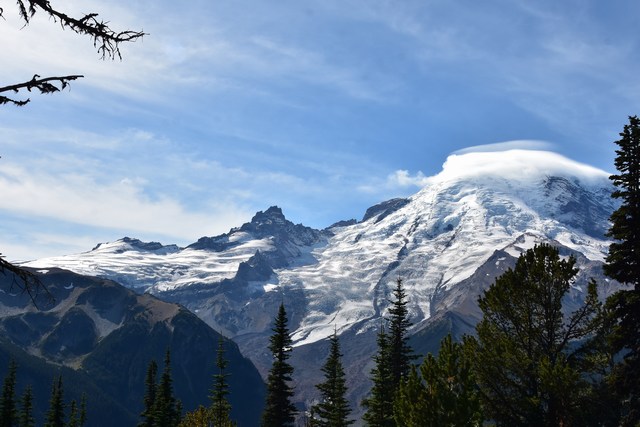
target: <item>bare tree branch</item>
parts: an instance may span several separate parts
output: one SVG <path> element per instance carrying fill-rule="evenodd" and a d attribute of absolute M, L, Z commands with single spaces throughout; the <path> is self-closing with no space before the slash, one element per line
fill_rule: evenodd
<path fill-rule="evenodd" d="M 59 22 L 62 28 L 68 28 L 79 34 L 85 34 L 91 37 L 94 45 L 103 59 L 107 58 L 114 59 L 123 59 L 119 47 L 120 43 L 125 42 L 133 42 L 147 34 L 142 31 L 136 31 L 128 30 L 117 32 L 111 29 L 108 21 L 98 20 L 98 13 L 92 13 L 86 14 L 80 18 L 74 18 L 53 8 L 48 0 L 17 0 L 21 18 L 28 24 L 39 8 L 49 15 L 55 22 Z"/>
<path fill-rule="evenodd" d="M 53 297 L 37 275 L 25 269 L 19 267 L 7 261 L 0 255 L 0 273 L 7 275 L 8 272 L 12 275 L 11 280 L 11 285 L 8 287 L 10 292 L 16 288 L 20 290 L 20 292 L 28 294 L 33 304 L 37 307 L 37 298 L 43 291 L 46 296 L 46 300 L 50 303 L 54 301 Z"/>
<path fill-rule="evenodd" d="M 59 23 L 63 29 L 68 28 L 79 34 L 87 35 L 92 39 L 93 43 L 102 59 L 122 59 L 120 48 L 120 42 L 133 42 L 147 34 L 142 31 L 127 30 L 118 32 L 111 29 L 108 21 L 98 20 L 98 13 L 89 13 L 79 18 L 75 18 L 57 10 L 52 7 L 49 0 L 17 0 L 19 15 L 27 26 L 36 12 L 40 10 L 47 14 L 50 18 Z M 37 89 L 44 94 L 57 92 L 67 87 L 70 81 L 83 77 L 82 75 L 57 76 L 42 78 L 36 74 L 30 81 L 12 85 L 0 87 L 0 93 L 10 91 L 17 93 L 20 89 Z M 15 99 L 11 97 L 0 95 L 0 105 L 11 104 L 18 106 L 23 106 L 30 102 L 30 99 Z M 0 18 L 3 18 L 4 9 L 0 7 Z M 60 87 L 49 82 L 58 82 Z"/>
<path fill-rule="evenodd" d="M 30 93 L 32 89 L 38 89 L 40 93 L 45 94 L 57 92 L 69 86 L 69 82 L 85 76 L 81 75 L 74 75 L 53 77 L 41 78 L 36 73 L 31 80 L 25 82 L 2 87 L 0 87 L 0 93 L 12 91 L 17 94 L 20 89 L 27 89 Z M 6 96 L 0 95 L 0 105 L 11 103 L 17 106 L 23 106 L 30 102 L 29 98 L 22 100 L 17 100 Z M 59 82 L 60 88 L 51 83 L 52 81 Z"/>

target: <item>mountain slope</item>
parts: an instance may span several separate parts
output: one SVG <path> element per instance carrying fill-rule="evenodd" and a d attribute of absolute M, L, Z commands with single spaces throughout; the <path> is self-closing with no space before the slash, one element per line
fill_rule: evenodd
<path fill-rule="evenodd" d="M 610 213 L 614 210 L 608 174 L 549 152 L 513 150 L 497 153 L 469 153 L 450 156 L 441 173 L 428 179 L 424 188 L 410 198 L 387 201 L 369 209 L 360 222 L 342 222 L 325 230 L 313 230 L 288 222 L 277 207 L 257 214 L 250 223 L 217 237 L 203 239 L 186 249 L 172 248 L 163 255 L 122 240 L 87 253 L 35 261 L 29 265 L 40 267 L 55 265 L 119 280 L 131 287 L 146 290 L 168 300 L 180 302 L 212 326 L 233 337 L 264 374 L 272 361 L 265 351 L 272 319 L 281 300 L 286 304 L 295 346 L 292 361 L 298 369 L 298 398 L 305 402 L 313 398 L 327 338 L 336 329 L 344 341 L 345 364 L 351 371 L 351 400 L 357 403 L 367 388 L 366 381 L 375 344 L 375 333 L 387 309 L 396 277 L 404 280 L 417 348 L 428 348 L 438 335 L 427 331 L 450 329 L 470 332 L 478 317 L 476 298 L 523 251 L 539 242 L 549 242 L 578 257 L 581 270 L 572 297 L 578 304 L 585 288 L 579 284 L 593 276 L 603 284 L 603 294 L 616 290 L 616 283 L 608 283 L 600 271 L 609 243 L 604 236 Z"/>
<path fill-rule="evenodd" d="M 51 301 L 41 294 L 36 308 L 26 295 L 9 293 L 11 276 L 0 276 L 0 328 L 2 335 L 0 346 L 0 362 L 6 363 L 10 355 L 18 362 L 20 375 L 32 384 L 37 393 L 36 407 L 42 413 L 47 407 L 47 400 L 53 376 L 59 372 L 63 374 L 67 393 L 79 400 L 81 392 L 87 393 L 90 425 L 136 425 L 141 411 L 146 370 L 149 362 L 154 358 L 162 371 L 165 350 L 171 350 L 174 391 L 188 411 L 200 404 L 207 404 L 214 372 L 218 334 L 185 308 L 161 301 L 149 294 L 139 295 L 112 281 L 83 276 L 60 269 L 35 271 L 55 299 Z M 226 341 L 226 357 L 229 361 L 230 400 L 233 406 L 233 414 L 241 425 L 257 425 L 264 395 L 264 385 L 254 366 L 242 356 L 234 343 Z"/>

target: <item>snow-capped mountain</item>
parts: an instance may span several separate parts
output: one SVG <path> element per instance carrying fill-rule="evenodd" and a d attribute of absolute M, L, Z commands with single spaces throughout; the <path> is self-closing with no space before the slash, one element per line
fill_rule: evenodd
<path fill-rule="evenodd" d="M 190 308 L 210 325 L 235 339 L 243 351 L 264 371 L 270 363 L 265 351 L 273 317 L 280 302 L 285 301 L 290 318 L 290 328 L 299 357 L 293 359 L 307 370 L 322 363 L 324 339 L 336 330 L 349 342 L 344 345 L 345 358 L 357 380 L 352 380 L 354 402 L 365 391 L 362 381 L 368 375 L 369 359 L 375 347 L 375 331 L 389 306 L 388 299 L 397 277 L 402 278 L 409 298 L 409 308 L 416 336 L 422 336 L 435 321 L 454 313 L 471 326 L 478 315 L 475 299 L 500 273 L 513 264 L 518 255 L 538 242 L 549 242 L 562 248 L 563 253 L 577 256 L 581 270 L 571 295 L 578 305 L 583 286 L 591 275 L 603 283 L 603 295 L 616 288 L 602 277 L 601 268 L 609 244 L 604 235 L 609 226 L 608 217 L 615 208 L 607 173 L 549 152 L 512 150 L 496 153 L 469 153 L 450 156 L 440 173 L 428 179 L 423 189 L 409 198 L 391 200 L 369 208 L 361 221 L 345 221 L 318 231 L 289 222 L 277 206 L 257 214 L 251 222 L 218 237 L 204 237 L 186 249 L 128 239 L 101 245 L 86 253 L 38 260 L 27 264 L 33 268 L 62 267 L 79 273 L 107 277 L 139 291 L 147 291 Z M 318 377 L 315 372 L 299 380 L 303 385 Z M 313 395 L 313 386 L 300 396 L 305 399 Z"/>

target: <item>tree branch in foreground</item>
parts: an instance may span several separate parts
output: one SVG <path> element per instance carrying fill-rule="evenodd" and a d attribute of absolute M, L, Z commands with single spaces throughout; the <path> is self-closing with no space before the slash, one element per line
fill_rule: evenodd
<path fill-rule="evenodd" d="M 48 301 L 52 303 L 53 297 L 37 275 L 29 271 L 19 267 L 7 261 L 0 255 L 0 273 L 7 274 L 7 272 L 12 273 L 11 283 L 8 290 L 10 293 L 14 288 L 18 288 L 23 293 L 27 293 L 33 304 L 37 307 L 36 298 L 43 292 L 45 293 Z"/>
<path fill-rule="evenodd" d="M 89 13 L 80 18 L 74 18 L 53 8 L 48 0 L 17 0 L 21 18 L 28 24 L 39 8 L 48 14 L 55 22 L 59 22 L 62 28 L 68 28 L 79 34 L 85 34 L 91 37 L 94 45 L 103 59 L 107 58 L 116 59 L 114 58 L 123 59 L 118 45 L 123 42 L 132 42 L 147 34 L 142 31 L 138 31 L 128 30 L 117 32 L 111 29 L 108 21 L 98 20 L 98 13 Z"/>
<path fill-rule="evenodd" d="M 81 75 L 74 75 L 53 77 L 41 78 L 36 73 L 32 79 L 26 82 L 16 84 L 3 87 L 0 87 L 0 93 L 12 91 L 12 92 L 16 93 L 21 89 L 27 89 L 30 93 L 32 89 L 37 89 L 43 94 L 47 94 L 57 92 L 69 86 L 69 82 L 85 76 Z M 30 99 L 20 100 L 14 99 L 6 96 L 0 95 L 0 105 L 11 103 L 17 106 L 23 106 L 30 102 Z M 60 87 L 56 86 L 49 82 L 59 82 Z"/>

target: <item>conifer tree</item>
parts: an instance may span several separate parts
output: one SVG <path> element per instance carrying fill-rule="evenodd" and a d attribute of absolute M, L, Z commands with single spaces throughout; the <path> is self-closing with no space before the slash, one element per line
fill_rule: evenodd
<path fill-rule="evenodd" d="M 363 419 L 366 425 L 372 427 L 394 427 L 395 423 L 393 413 L 393 404 L 395 392 L 395 388 L 392 382 L 392 374 L 389 362 L 389 341 L 383 325 L 381 325 L 377 338 L 378 351 L 374 357 L 375 366 L 371 372 L 373 386 L 369 397 L 365 398 L 361 403 L 366 409 Z"/>
<path fill-rule="evenodd" d="M 65 405 L 63 397 L 63 384 L 62 377 L 60 374 L 57 379 L 54 379 L 50 401 L 50 405 L 46 417 L 46 422 L 45 427 L 65 427 Z"/>
<path fill-rule="evenodd" d="M 83 393 L 81 397 L 80 409 L 79 420 L 79 425 L 82 427 L 86 425 L 87 416 L 86 409 L 86 395 Z"/>
<path fill-rule="evenodd" d="M 19 411 L 18 423 L 19 427 L 35 427 L 35 420 L 33 416 L 33 395 L 31 386 L 27 386 L 21 398 L 20 413 Z"/>
<path fill-rule="evenodd" d="M 154 427 L 154 413 L 157 390 L 157 363 L 153 359 L 149 364 L 147 370 L 145 381 L 144 409 L 141 415 L 143 419 L 138 426 L 141 427 Z"/>
<path fill-rule="evenodd" d="M 75 399 L 70 402 L 69 418 L 68 427 L 79 427 L 80 425 L 79 414 L 79 410 L 76 402 Z"/>
<path fill-rule="evenodd" d="M 3 383 L 2 395 L 0 399 L 0 427 L 11 427 L 16 425 L 17 412 L 15 398 L 16 377 L 17 367 L 16 362 L 12 359 L 9 364 L 9 369 Z"/>
<path fill-rule="evenodd" d="M 611 216 L 611 226 L 607 235 L 615 240 L 610 246 L 604 270 L 607 275 L 622 283 L 632 285 L 632 290 L 622 290 L 610 297 L 607 304 L 617 322 L 611 340 L 613 351 L 624 351 L 623 361 L 617 368 L 613 377 L 616 389 L 625 405 L 626 414 L 621 425 L 632 426 L 640 425 L 640 120 L 637 116 L 629 117 L 629 124 L 625 125 L 620 140 L 614 142 L 620 147 L 616 152 L 615 166 L 619 173 L 610 177 L 617 189 L 613 192 L 612 197 L 621 200 L 621 205 Z"/>
<path fill-rule="evenodd" d="M 558 249 L 542 244 L 528 250 L 519 258 L 514 269 L 510 269 L 497 279 L 478 301 L 483 317 L 476 327 L 477 337 L 468 341 L 475 372 L 482 396 L 482 402 L 488 416 L 500 426 L 545 426 L 580 425 L 577 420 L 581 413 L 580 406 L 583 396 L 590 392 L 589 375 L 583 362 L 585 355 L 581 342 L 593 335 L 598 325 L 593 320 L 600 307 L 595 282 L 590 282 L 584 305 L 567 317 L 563 312 L 562 303 L 577 272 L 575 258 L 560 260 Z"/>
<path fill-rule="evenodd" d="M 291 401 L 293 394 L 293 390 L 289 383 L 292 381 L 293 368 L 287 361 L 290 355 L 292 341 L 290 337 L 287 325 L 288 321 L 285 309 L 283 304 L 281 304 L 272 330 L 273 334 L 270 338 L 269 349 L 273 356 L 273 360 L 272 367 L 269 373 L 267 383 L 267 394 L 265 407 L 262 417 L 262 427 L 281 427 L 293 425 L 296 410 Z"/>
<path fill-rule="evenodd" d="M 214 384 L 210 398 L 212 403 L 210 409 L 213 427 L 228 427 L 234 425 L 230 418 L 231 406 L 227 398 L 229 391 L 229 387 L 226 379 L 229 375 L 226 371 L 228 362 L 224 357 L 224 339 L 221 335 L 218 340 L 218 345 L 216 363 L 218 369 L 218 373 L 214 375 Z"/>
<path fill-rule="evenodd" d="M 483 421 L 481 412 L 480 399 L 470 361 L 466 357 L 462 344 L 455 343 L 449 335 L 442 340 L 437 358 L 429 353 L 419 369 L 412 367 L 410 374 L 401 384 L 394 403 L 394 411 L 396 423 L 399 427 L 438 427 L 443 426 L 472 427 L 481 426 Z"/>
<path fill-rule="evenodd" d="M 329 355 L 322 369 L 325 376 L 325 381 L 315 386 L 321 393 L 321 401 L 312 408 L 312 417 L 310 421 L 311 426 L 324 427 L 344 427 L 353 424 L 355 421 L 348 418 L 351 411 L 345 396 L 347 390 L 344 369 L 341 361 L 342 355 L 340 352 L 339 340 L 335 331 L 333 335 L 330 339 L 330 350 Z"/>
<path fill-rule="evenodd" d="M 153 412 L 154 427 L 172 427 L 176 426 L 180 423 L 181 415 L 178 409 L 179 404 L 176 399 L 173 393 L 173 389 L 171 373 L 171 364 L 170 351 L 167 349 L 165 357 L 163 372 L 160 382 L 157 386 Z"/>
<path fill-rule="evenodd" d="M 389 333 L 388 344 L 389 350 L 388 355 L 391 372 L 391 379 L 394 390 L 398 387 L 402 379 L 407 376 L 411 368 L 411 362 L 414 358 L 412 350 L 408 343 L 408 337 L 407 332 L 411 324 L 408 318 L 407 301 L 402 279 L 398 278 L 396 282 L 396 287 L 393 293 L 395 299 L 392 304 L 389 310 Z"/>

